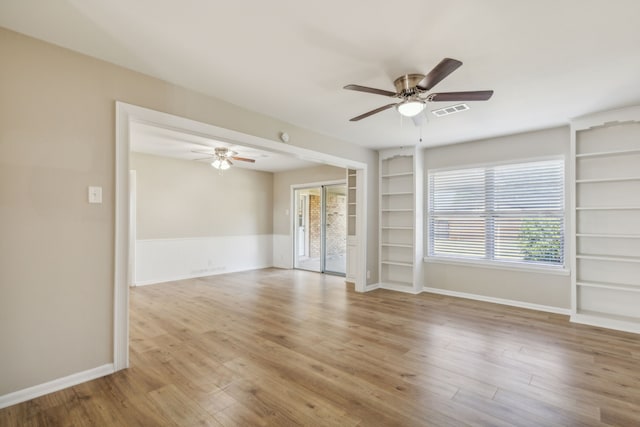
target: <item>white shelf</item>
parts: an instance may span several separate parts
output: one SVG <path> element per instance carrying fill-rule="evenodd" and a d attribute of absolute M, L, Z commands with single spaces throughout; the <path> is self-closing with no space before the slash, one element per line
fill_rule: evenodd
<path fill-rule="evenodd" d="M 394 230 L 413 230 L 413 227 L 411 226 L 382 226 L 381 229 Z"/>
<path fill-rule="evenodd" d="M 405 172 L 389 174 L 381 175 L 381 178 L 390 178 L 408 176 L 412 176 L 413 174 L 412 170 L 411 172 Z"/>
<path fill-rule="evenodd" d="M 348 217 L 352 217 L 355 218 L 356 216 L 356 214 L 349 214 Z"/>
<path fill-rule="evenodd" d="M 581 255 L 580 254 L 576 255 L 577 260 L 578 259 L 592 260 L 603 261 L 625 262 L 636 263 L 640 263 L 640 257 L 628 256 L 619 256 L 597 255 Z"/>
<path fill-rule="evenodd" d="M 631 149 L 627 150 L 621 150 L 607 151 L 588 153 L 576 154 L 576 158 L 588 158 L 601 157 L 614 156 L 632 154 L 640 153 L 640 149 Z"/>
<path fill-rule="evenodd" d="M 356 202 L 349 202 L 348 205 L 356 205 Z"/>
<path fill-rule="evenodd" d="M 599 282 L 576 282 L 576 285 L 584 287 L 598 288 L 603 289 L 608 289 L 624 291 L 635 292 L 640 292 L 640 285 L 636 286 L 637 285 L 619 284 Z"/>
<path fill-rule="evenodd" d="M 381 209 L 381 212 L 413 212 L 413 209 Z"/>
<path fill-rule="evenodd" d="M 577 178 L 576 183 L 580 184 L 591 183 L 601 183 L 616 182 L 635 181 L 640 180 L 640 176 L 635 176 L 633 177 L 626 177 L 612 178 L 590 179 L 578 179 Z"/>
<path fill-rule="evenodd" d="M 383 260 L 382 259 L 381 264 L 388 265 L 393 265 L 407 267 L 413 267 L 413 263 L 409 262 L 396 261 L 388 260 Z"/>
<path fill-rule="evenodd" d="M 413 195 L 413 192 L 386 192 L 388 193 L 383 193 L 380 195 L 385 196 L 398 196 Z"/>
<path fill-rule="evenodd" d="M 383 243 L 385 242 L 381 243 L 381 246 L 385 247 L 389 247 L 408 248 L 413 248 L 413 245 L 411 244 L 390 243 Z"/>
<path fill-rule="evenodd" d="M 640 235 L 632 235 L 610 234 L 605 234 L 599 233 L 601 234 L 591 233 L 578 233 L 577 232 L 576 237 L 591 238 L 607 238 L 634 239 L 640 239 Z"/>

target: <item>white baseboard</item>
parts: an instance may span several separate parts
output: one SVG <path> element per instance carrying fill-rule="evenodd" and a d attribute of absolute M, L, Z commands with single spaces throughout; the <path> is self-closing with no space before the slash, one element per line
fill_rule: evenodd
<path fill-rule="evenodd" d="M 640 324 L 634 322 L 615 319 L 586 314 L 573 314 L 571 317 L 571 322 L 609 329 L 611 329 L 640 334 Z"/>
<path fill-rule="evenodd" d="M 379 289 L 379 283 L 375 283 L 375 284 L 366 285 L 365 288 L 364 292 L 368 292 L 377 289 Z"/>
<path fill-rule="evenodd" d="M 396 291 L 416 295 L 420 293 L 420 291 L 416 291 L 413 287 L 414 286 L 406 286 L 400 285 L 393 283 L 381 282 L 377 284 L 378 288 L 388 290 Z"/>
<path fill-rule="evenodd" d="M 209 272 L 205 272 L 198 274 L 176 276 L 159 279 L 153 279 L 145 281 L 140 281 L 136 282 L 134 286 L 144 286 L 176 281 L 180 280 L 184 280 L 217 275 L 224 274 L 247 271 L 250 270 L 254 270 L 275 267 L 271 265 L 264 265 L 262 266 L 254 266 L 251 268 L 246 268 L 230 270 L 220 271 L 213 270 Z"/>
<path fill-rule="evenodd" d="M 0 409 L 20 403 L 57 391 L 85 382 L 99 378 L 114 373 L 114 368 L 113 364 L 106 364 L 101 366 L 77 373 L 41 384 L 0 396 Z"/>
<path fill-rule="evenodd" d="M 528 309 L 553 313 L 558 314 L 567 315 L 571 315 L 571 310 L 558 307 L 536 304 L 519 301 L 485 296 L 436 288 L 424 287 L 423 292 L 438 294 L 469 299 L 498 304 L 511 306 Z"/>

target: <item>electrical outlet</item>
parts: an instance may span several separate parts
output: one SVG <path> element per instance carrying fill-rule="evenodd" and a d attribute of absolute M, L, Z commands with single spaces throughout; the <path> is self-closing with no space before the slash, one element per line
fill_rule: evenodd
<path fill-rule="evenodd" d="M 371 275 L 370 270 L 367 270 L 366 274 L 366 278 L 369 279 L 370 279 Z"/>

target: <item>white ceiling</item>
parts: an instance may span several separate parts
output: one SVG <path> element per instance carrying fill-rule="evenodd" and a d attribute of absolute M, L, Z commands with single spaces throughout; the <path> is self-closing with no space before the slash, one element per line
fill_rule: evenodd
<path fill-rule="evenodd" d="M 318 164 L 305 160 L 299 159 L 289 154 L 282 154 L 250 147 L 231 144 L 206 138 L 198 135 L 194 135 L 141 123 L 133 122 L 130 126 L 130 147 L 131 151 L 186 160 L 199 161 L 210 164 L 212 160 L 207 153 L 213 153 L 215 147 L 227 147 L 237 153 L 241 157 L 254 159 L 255 163 L 232 160 L 233 167 L 272 172 L 279 172 L 315 166 Z"/>
<path fill-rule="evenodd" d="M 245 1 L 159 0 L 1 0 L 0 5 L 0 25 L 99 58 L 184 86 L 308 129 L 373 148 L 416 144 L 421 132 L 426 145 L 446 144 L 566 124 L 571 118 L 591 113 L 640 103 L 640 28 L 640 0 L 437 0 L 349 0 L 297 1 L 293 0 Z M 401 121 L 397 112 L 392 109 L 355 123 L 347 119 L 388 103 L 390 98 L 341 89 L 351 83 L 392 90 L 394 78 L 406 73 L 426 73 L 444 57 L 459 59 L 465 64 L 436 87 L 435 92 L 494 89 L 496 93 L 489 102 L 469 102 L 471 110 L 439 118 L 433 116 L 420 128 L 408 120 Z M 433 109 L 447 105 L 434 102 Z"/>

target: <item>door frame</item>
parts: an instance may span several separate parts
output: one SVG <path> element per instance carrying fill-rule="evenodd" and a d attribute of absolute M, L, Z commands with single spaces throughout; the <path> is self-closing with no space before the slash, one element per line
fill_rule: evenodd
<path fill-rule="evenodd" d="M 296 245 L 297 233 L 296 229 L 297 225 L 296 197 L 295 193 L 297 190 L 316 188 L 320 188 L 321 198 L 321 255 L 320 272 L 325 273 L 324 259 L 326 223 L 325 219 L 324 192 L 324 187 L 334 185 L 347 185 L 346 179 L 340 179 L 336 180 L 331 180 L 298 184 L 292 184 L 290 187 L 290 212 L 294 212 L 295 214 L 291 216 L 291 220 L 290 229 L 292 230 L 291 237 L 292 252 L 291 265 L 296 269 L 297 243 Z M 333 274 L 337 272 L 328 272 L 328 274 Z M 316 270 L 308 270 L 312 271 Z"/>
<path fill-rule="evenodd" d="M 366 291 L 367 253 L 366 219 L 367 215 L 367 167 L 366 163 L 283 143 L 275 138 L 269 139 L 232 130 L 115 100 L 115 218 L 114 253 L 114 313 L 113 336 L 113 363 L 115 372 L 129 367 L 129 240 L 130 236 L 129 187 L 130 122 L 138 122 L 197 135 L 224 142 L 254 147 L 291 155 L 318 163 L 349 169 L 356 170 L 358 184 L 356 230 L 359 245 L 358 256 L 358 269 L 355 285 L 356 291 L 362 292 Z"/>

